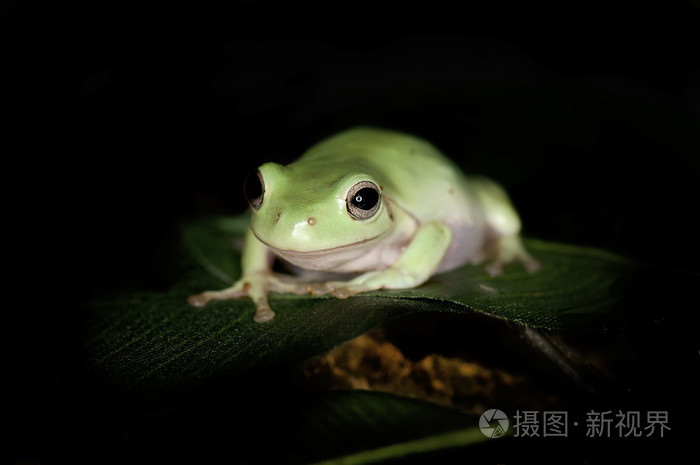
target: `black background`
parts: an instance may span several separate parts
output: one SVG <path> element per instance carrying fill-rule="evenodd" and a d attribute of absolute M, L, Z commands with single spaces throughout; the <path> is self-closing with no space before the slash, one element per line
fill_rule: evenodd
<path fill-rule="evenodd" d="M 551 6 L 517 7 L 507 4 L 451 10 L 444 6 L 392 8 L 360 3 L 338 8 L 275 6 L 262 2 L 243 2 L 216 9 L 186 4 L 176 8 L 142 7 L 133 10 L 113 3 L 40 4 L 16 2 L 3 13 L 8 75 L 7 94 L 19 104 L 10 116 L 23 129 L 20 162 L 26 162 L 34 191 L 46 193 L 37 207 L 62 225 L 51 232 L 62 234 L 87 267 L 139 257 L 159 235 L 165 220 L 211 210 L 237 212 L 245 209 L 240 187 L 246 174 L 266 160 L 291 161 L 322 137 L 357 124 L 374 124 L 414 132 L 432 141 L 469 171 L 493 176 L 506 185 L 523 216 L 526 235 L 603 247 L 640 258 L 691 268 L 687 254 L 698 255 L 692 244 L 694 184 L 698 177 L 698 57 L 698 9 L 679 1 L 656 6 L 591 4 L 581 9 Z"/>
<path fill-rule="evenodd" d="M 78 304 L 107 288 L 154 280 L 153 252 L 180 219 L 213 212 L 235 213 L 245 210 L 241 187 L 244 176 L 265 160 L 290 162 L 318 139 L 356 124 L 373 124 L 415 133 L 429 139 L 469 171 L 492 176 L 505 184 L 522 216 L 526 236 L 599 247 L 662 266 L 698 271 L 696 186 L 700 175 L 700 53 L 700 10 L 690 2 L 589 2 L 567 6 L 544 4 L 516 6 L 500 2 L 455 7 L 436 2 L 394 6 L 376 2 L 312 5 L 235 2 L 214 6 L 198 3 L 130 5 L 114 2 L 50 2 L 11 1 L 0 6 L 4 85 L 6 228 L 20 237 L 9 244 L 16 282 L 9 291 L 21 303 L 8 305 L 19 321 L 8 324 L 13 352 L 10 357 L 19 423 L 46 420 L 45 404 L 33 408 L 28 401 L 65 388 L 80 373 Z M 688 303 L 688 313 L 697 312 L 697 305 Z M 22 448 L 33 443 L 23 436 Z"/>

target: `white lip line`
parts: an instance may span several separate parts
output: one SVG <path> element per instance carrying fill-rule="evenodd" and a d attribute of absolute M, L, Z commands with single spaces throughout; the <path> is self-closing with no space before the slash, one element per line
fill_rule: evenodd
<path fill-rule="evenodd" d="M 376 240 L 387 234 L 391 231 L 391 228 L 377 235 L 377 236 L 353 243 L 337 247 L 325 249 L 304 252 L 277 248 L 260 238 L 254 229 L 251 226 L 251 230 L 256 238 L 264 245 L 282 254 L 301 255 L 312 255 L 316 254 L 320 255 L 344 249 L 348 249 L 358 245 Z M 419 221 L 413 215 L 393 202 L 386 196 L 382 196 L 383 202 L 388 209 L 390 205 L 395 208 L 400 209 L 410 217 L 419 225 Z M 391 219 L 391 213 L 389 213 L 390 217 Z"/>
<path fill-rule="evenodd" d="M 388 231 L 380 234 L 371 238 L 337 247 L 303 252 L 299 251 L 283 249 L 278 248 L 261 239 L 251 227 L 252 232 L 258 240 L 266 246 L 270 248 L 283 254 L 300 255 L 308 255 L 321 254 L 339 251 L 343 249 L 348 249 L 358 245 L 373 241 L 385 235 Z"/>

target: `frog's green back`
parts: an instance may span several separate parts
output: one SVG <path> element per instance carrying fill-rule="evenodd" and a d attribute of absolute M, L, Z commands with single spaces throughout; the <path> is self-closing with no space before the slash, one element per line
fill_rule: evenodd
<path fill-rule="evenodd" d="M 404 133 L 378 128 L 361 126 L 344 131 L 321 141 L 310 148 L 303 156 L 304 160 L 317 160 L 328 159 L 335 162 L 343 160 L 359 162 L 366 161 L 374 163 L 380 161 L 384 165 L 390 165 L 394 166 L 406 163 L 415 162 L 414 156 L 420 157 L 419 163 L 429 160 L 433 163 L 444 164 L 452 163 L 431 144 L 421 138 Z"/>
<path fill-rule="evenodd" d="M 357 127 L 337 134 L 314 145 L 293 165 L 312 174 L 319 183 L 327 176 L 329 182 L 333 176 L 355 172 L 370 174 L 382 184 L 384 194 L 392 198 L 395 202 L 409 206 L 411 210 L 435 208 L 434 198 L 427 198 L 425 193 L 436 194 L 436 190 L 461 190 L 465 185 L 464 177 L 460 169 L 431 144 L 420 138 L 400 132 L 370 127 Z"/>

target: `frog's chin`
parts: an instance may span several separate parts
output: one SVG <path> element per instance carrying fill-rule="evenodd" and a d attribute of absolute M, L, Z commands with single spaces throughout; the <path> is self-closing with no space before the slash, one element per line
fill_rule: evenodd
<path fill-rule="evenodd" d="M 341 273 L 363 271 L 370 268 L 375 260 L 373 252 L 377 242 L 383 234 L 350 244 L 318 250 L 306 251 L 298 251 L 279 248 L 259 238 L 273 253 L 295 266 L 308 270 L 328 271 Z"/>

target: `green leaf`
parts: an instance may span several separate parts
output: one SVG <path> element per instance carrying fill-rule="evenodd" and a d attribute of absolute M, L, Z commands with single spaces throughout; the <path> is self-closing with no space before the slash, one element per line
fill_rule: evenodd
<path fill-rule="evenodd" d="M 553 329 L 606 329 L 627 322 L 629 308 L 634 309 L 632 289 L 640 283 L 638 276 L 643 269 L 630 261 L 612 254 L 593 249 L 533 240 L 526 241 L 526 247 L 543 264 L 540 272 L 528 273 L 518 264 L 507 266 L 502 276 L 490 277 L 481 267 L 469 265 L 435 277 L 418 289 L 372 292 L 341 300 L 336 298 L 273 294 L 269 300 L 277 315 L 272 321 L 262 324 L 253 322 L 254 306 L 248 298 L 215 302 L 197 310 L 186 303 L 187 295 L 207 289 L 221 288 L 233 281 L 239 274 L 240 253 L 235 247 L 246 228 L 245 217 L 231 219 L 211 218 L 183 226 L 180 243 L 170 251 L 169 268 L 176 261 L 177 279 L 167 290 L 123 292 L 89 304 L 86 331 L 86 349 L 90 367 L 111 387 L 152 393 L 175 392 L 220 378 L 293 365 L 324 352 L 394 318 L 420 312 L 482 313 L 536 328 Z"/>
<path fill-rule="evenodd" d="M 436 276 L 423 286 L 413 289 L 365 293 L 361 297 L 397 297 L 403 300 L 429 299 L 435 301 L 436 310 L 452 308 L 450 304 L 458 304 L 467 308 L 458 311 L 473 310 L 538 328 L 551 329 L 564 329 L 603 328 L 614 324 L 624 306 L 630 281 L 641 270 L 638 264 L 614 254 L 595 249 L 529 239 L 525 241 L 526 248 L 542 262 L 542 269 L 535 273 L 528 273 L 518 263 L 507 267 L 504 274 L 496 277 L 490 276 L 479 266 L 465 266 L 457 270 Z M 246 216 L 231 219 L 219 218 L 191 224 L 184 228 L 183 239 L 189 251 L 203 267 L 224 284 L 232 283 L 239 275 L 239 255 L 230 251 L 231 238 L 243 236 L 247 223 Z M 273 296 L 272 300 L 296 298 L 296 296 Z M 344 302 L 335 302 L 342 307 Z M 302 296 L 306 301 L 310 296 Z"/>

